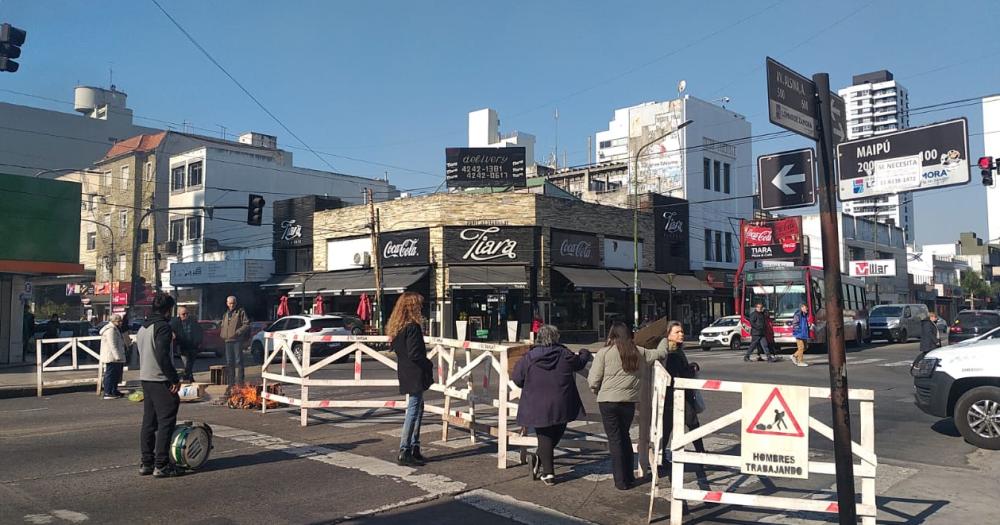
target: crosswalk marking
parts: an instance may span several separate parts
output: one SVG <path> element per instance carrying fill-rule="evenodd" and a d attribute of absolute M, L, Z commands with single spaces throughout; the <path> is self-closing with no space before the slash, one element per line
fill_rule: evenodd
<path fill-rule="evenodd" d="M 887 367 L 904 366 L 910 366 L 913 362 L 913 360 L 904 360 L 888 363 L 880 364 L 879 366 Z"/>
<path fill-rule="evenodd" d="M 848 359 L 846 364 L 853 366 L 877 363 L 881 362 L 886 360 L 883 358 L 872 358 L 868 359 L 864 359 L 855 361 Z"/>

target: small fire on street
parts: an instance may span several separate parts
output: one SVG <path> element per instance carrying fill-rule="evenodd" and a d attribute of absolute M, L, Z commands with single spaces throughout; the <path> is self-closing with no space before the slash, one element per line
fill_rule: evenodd
<path fill-rule="evenodd" d="M 250 410 L 260 408 L 265 401 L 261 394 L 263 390 L 261 386 L 249 383 L 234 385 L 229 388 L 226 404 L 229 408 Z M 272 385 L 267 388 L 269 393 L 278 394 L 282 394 L 279 385 Z M 278 404 L 276 401 L 266 400 L 267 408 L 277 408 Z"/>

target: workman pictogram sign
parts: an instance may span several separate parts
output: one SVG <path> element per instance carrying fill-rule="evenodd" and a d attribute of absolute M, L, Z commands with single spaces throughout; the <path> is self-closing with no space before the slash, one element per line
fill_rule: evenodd
<path fill-rule="evenodd" d="M 757 384 L 744 384 L 742 394 L 741 473 L 773 477 L 808 478 L 808 447 L 809 387 Z"/>

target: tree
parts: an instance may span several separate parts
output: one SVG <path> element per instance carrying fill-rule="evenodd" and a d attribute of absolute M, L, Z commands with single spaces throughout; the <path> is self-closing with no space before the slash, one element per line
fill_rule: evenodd
<path fill-rule="evenodd" d="M 983 280 L 979 274 L 973 271 L 966 271 L 961 274 L 960 285 L 969 298 L 970 302 L 974 306 L 976 298 L 989 298 L 992 293 L 992 288 L 990 284 Z"/>

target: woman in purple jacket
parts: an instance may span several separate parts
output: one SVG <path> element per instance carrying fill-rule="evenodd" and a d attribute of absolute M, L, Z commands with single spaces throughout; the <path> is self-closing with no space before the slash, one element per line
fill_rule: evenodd
<path fill-rule="evenodd" d="M 553 451 L 565 431 L 568 422 L 575 420 L 584 412 L 574 374 L 585 367 L 591 357 L 589 351 L 583 350 L 577 355 L 559 343 L 559 333 L 557 328 L 551 325 L 542 325 L 537 333 L 534 347 L 516 364 L 512 379 L 522 390 L 518 407 L 517 420 L 521 427 L 533 427 L 538 439 L 537 456 L 529 455 L 533 478 L 539 477 L 547 485 L 554 485 Z"/>

